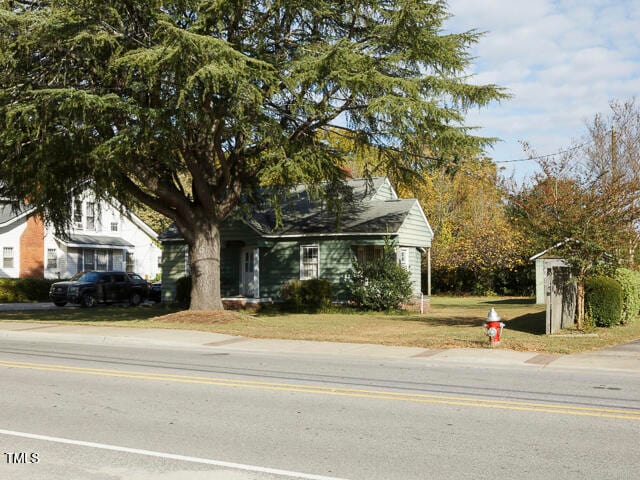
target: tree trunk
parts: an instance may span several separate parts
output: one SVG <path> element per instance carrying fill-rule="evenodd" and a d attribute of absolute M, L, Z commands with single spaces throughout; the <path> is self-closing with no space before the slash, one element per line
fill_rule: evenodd
<path fill-rule="evenodd" d="M 580 277 L 577 282 L 577 288 L 576 311 L 576 320 L 577 328 L 581 330 L 584 328 L 584 312 L 585 294 L 584 279 Z"/>
<path fill-rule="evenodd" d="M 193 238 L 189 245 L 189 258 L 192 282 L 190 310 L 223 310 L 220 285 L 220 233 L 218 224 L 200 222 L 193 233 Z"/>

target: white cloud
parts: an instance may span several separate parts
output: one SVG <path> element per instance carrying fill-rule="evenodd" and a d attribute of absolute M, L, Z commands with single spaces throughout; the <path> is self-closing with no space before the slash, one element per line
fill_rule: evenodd
<path fill-rule="evenodd" d="M 506 87 L 514 98 L 480 112 L 469 112 L 468 121 L 469 125 L 482 125 L 481 134 L 500 137 L 504 140 L 490 153 L 498 161 L 523 156 L 517 140 L 528 140 L 542 153 L 550 153 L 547 149 L 562 149 L 585 133 L 585 122 L 599 112 L 607 112 L 609 101 L 615 99 L 625 100 L 640 93 L 640 3 L 636 0 L 545 0 L 525 1 L 503 0 L 449 0 L 449 11 L 454 15 L 446 24 L 447 30 L 456 32 L 474 29 L 488 32 L 470 52 L 478 58 L 471 68 L 474 83 L 493 83 Z"/>

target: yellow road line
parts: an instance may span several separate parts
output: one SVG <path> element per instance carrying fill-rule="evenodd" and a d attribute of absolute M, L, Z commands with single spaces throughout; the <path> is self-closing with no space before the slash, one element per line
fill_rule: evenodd
<path fill-rule="evenodd" d="M 65 373 L 73 373 L 121 378 L 126 378 L 230 387 L 318 394 L 336 396 L 388 400 L 432 404 L 525 411 L 623 419 L 640 421 L 640 411 L 539 403 L 487 399 L 481 398 L 438 395 L 337 387 L 227 379 L 221 378 L 145 372 L 77 367 L 62 365 L 7 361 L 0 361 L 0 365 L 9 368 L 16 368 Z"/>

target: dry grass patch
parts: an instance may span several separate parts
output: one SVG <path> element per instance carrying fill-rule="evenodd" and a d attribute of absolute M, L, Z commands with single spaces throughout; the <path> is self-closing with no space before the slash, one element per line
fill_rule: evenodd
<path fill-rule="evenodd" d="M 491 308 L 495 308 L 506 324 L 500 348 L 523 351 L 557 353 L 573 353 L 603 348 L 640 338 L 640 321 L 632 325 L 597 330 L 598 337 L 557 337 L 544 335 L 545 327 L 545 307 L 536 303 L 529 298 L 482 297 L 433 297 L 431 307 L 426 315 L 405 313 L 395 314 L 334 311 L 330 313 L 260 313 L 252 315 L 240 315 L 234 320 L 222 323 L 176 324 L 174 328 L 190 328 L 253 338 L 273 338 L 297 340 L 325 341 L 422 347 L 435 349 L 448 348 L 491 348 L 482 328 L 482 324 Z M 167 327 L 168 323 L 161 324 L 152 319 L 145 325 Z"/>
<path fill-rule="evenodd" d="M 243 315 L 233 311 L 184 310 L 152 318 L 151 321 L 160 323 L 179 324 L 211 325 L 216 324 L 225 324 L 237 321 L 241 319 Z"/>
<path fill-rule="evenodd" d="M 191 329 L 247 337 L 379 344 L 428 348 L 490 348 L 487 337 L 483 333 L 482 324 L 491 308 L 495 308 L 506 324 L 500 348 L 523 351 L 555 353 L 572 353 L 604 348 L 640 338 L 640 319 L 630 325 L 596 329 L 597 337 L 558 337 L 545 335 L 545 307 L 528 298 L 486 297 L 431 297 L 431 307 L 426 315 L 408 313 L 392 314 L 338 310 L 329 313 L 295 314 L 274 311 L 251 314 L 240 311 L 176 311 L 170 306 L 161 305 L 133 308 L 127 307 L 101 307 L 93 309 L 63 308 L 57 310 L 0 312 L 0 321 L 21 321 L 147 328 Z"/>

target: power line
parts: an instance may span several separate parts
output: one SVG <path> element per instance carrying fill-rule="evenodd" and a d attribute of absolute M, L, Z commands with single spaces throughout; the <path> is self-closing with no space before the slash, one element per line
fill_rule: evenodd
<path fill-rule="evenodd" d="M 494 160 L 494 163 L 498 164 L 499 163 L 512 163 L 538 160 L 547 158 L 571 152 L 583 147 L 588 144 L 593 142 L 593 140 L 589 140 L 581 144 L 566 150 L 562 150 L 554 153 L 533 157 L 522 158 L 518 159 L 504 160 L 500 161 Z"/>

